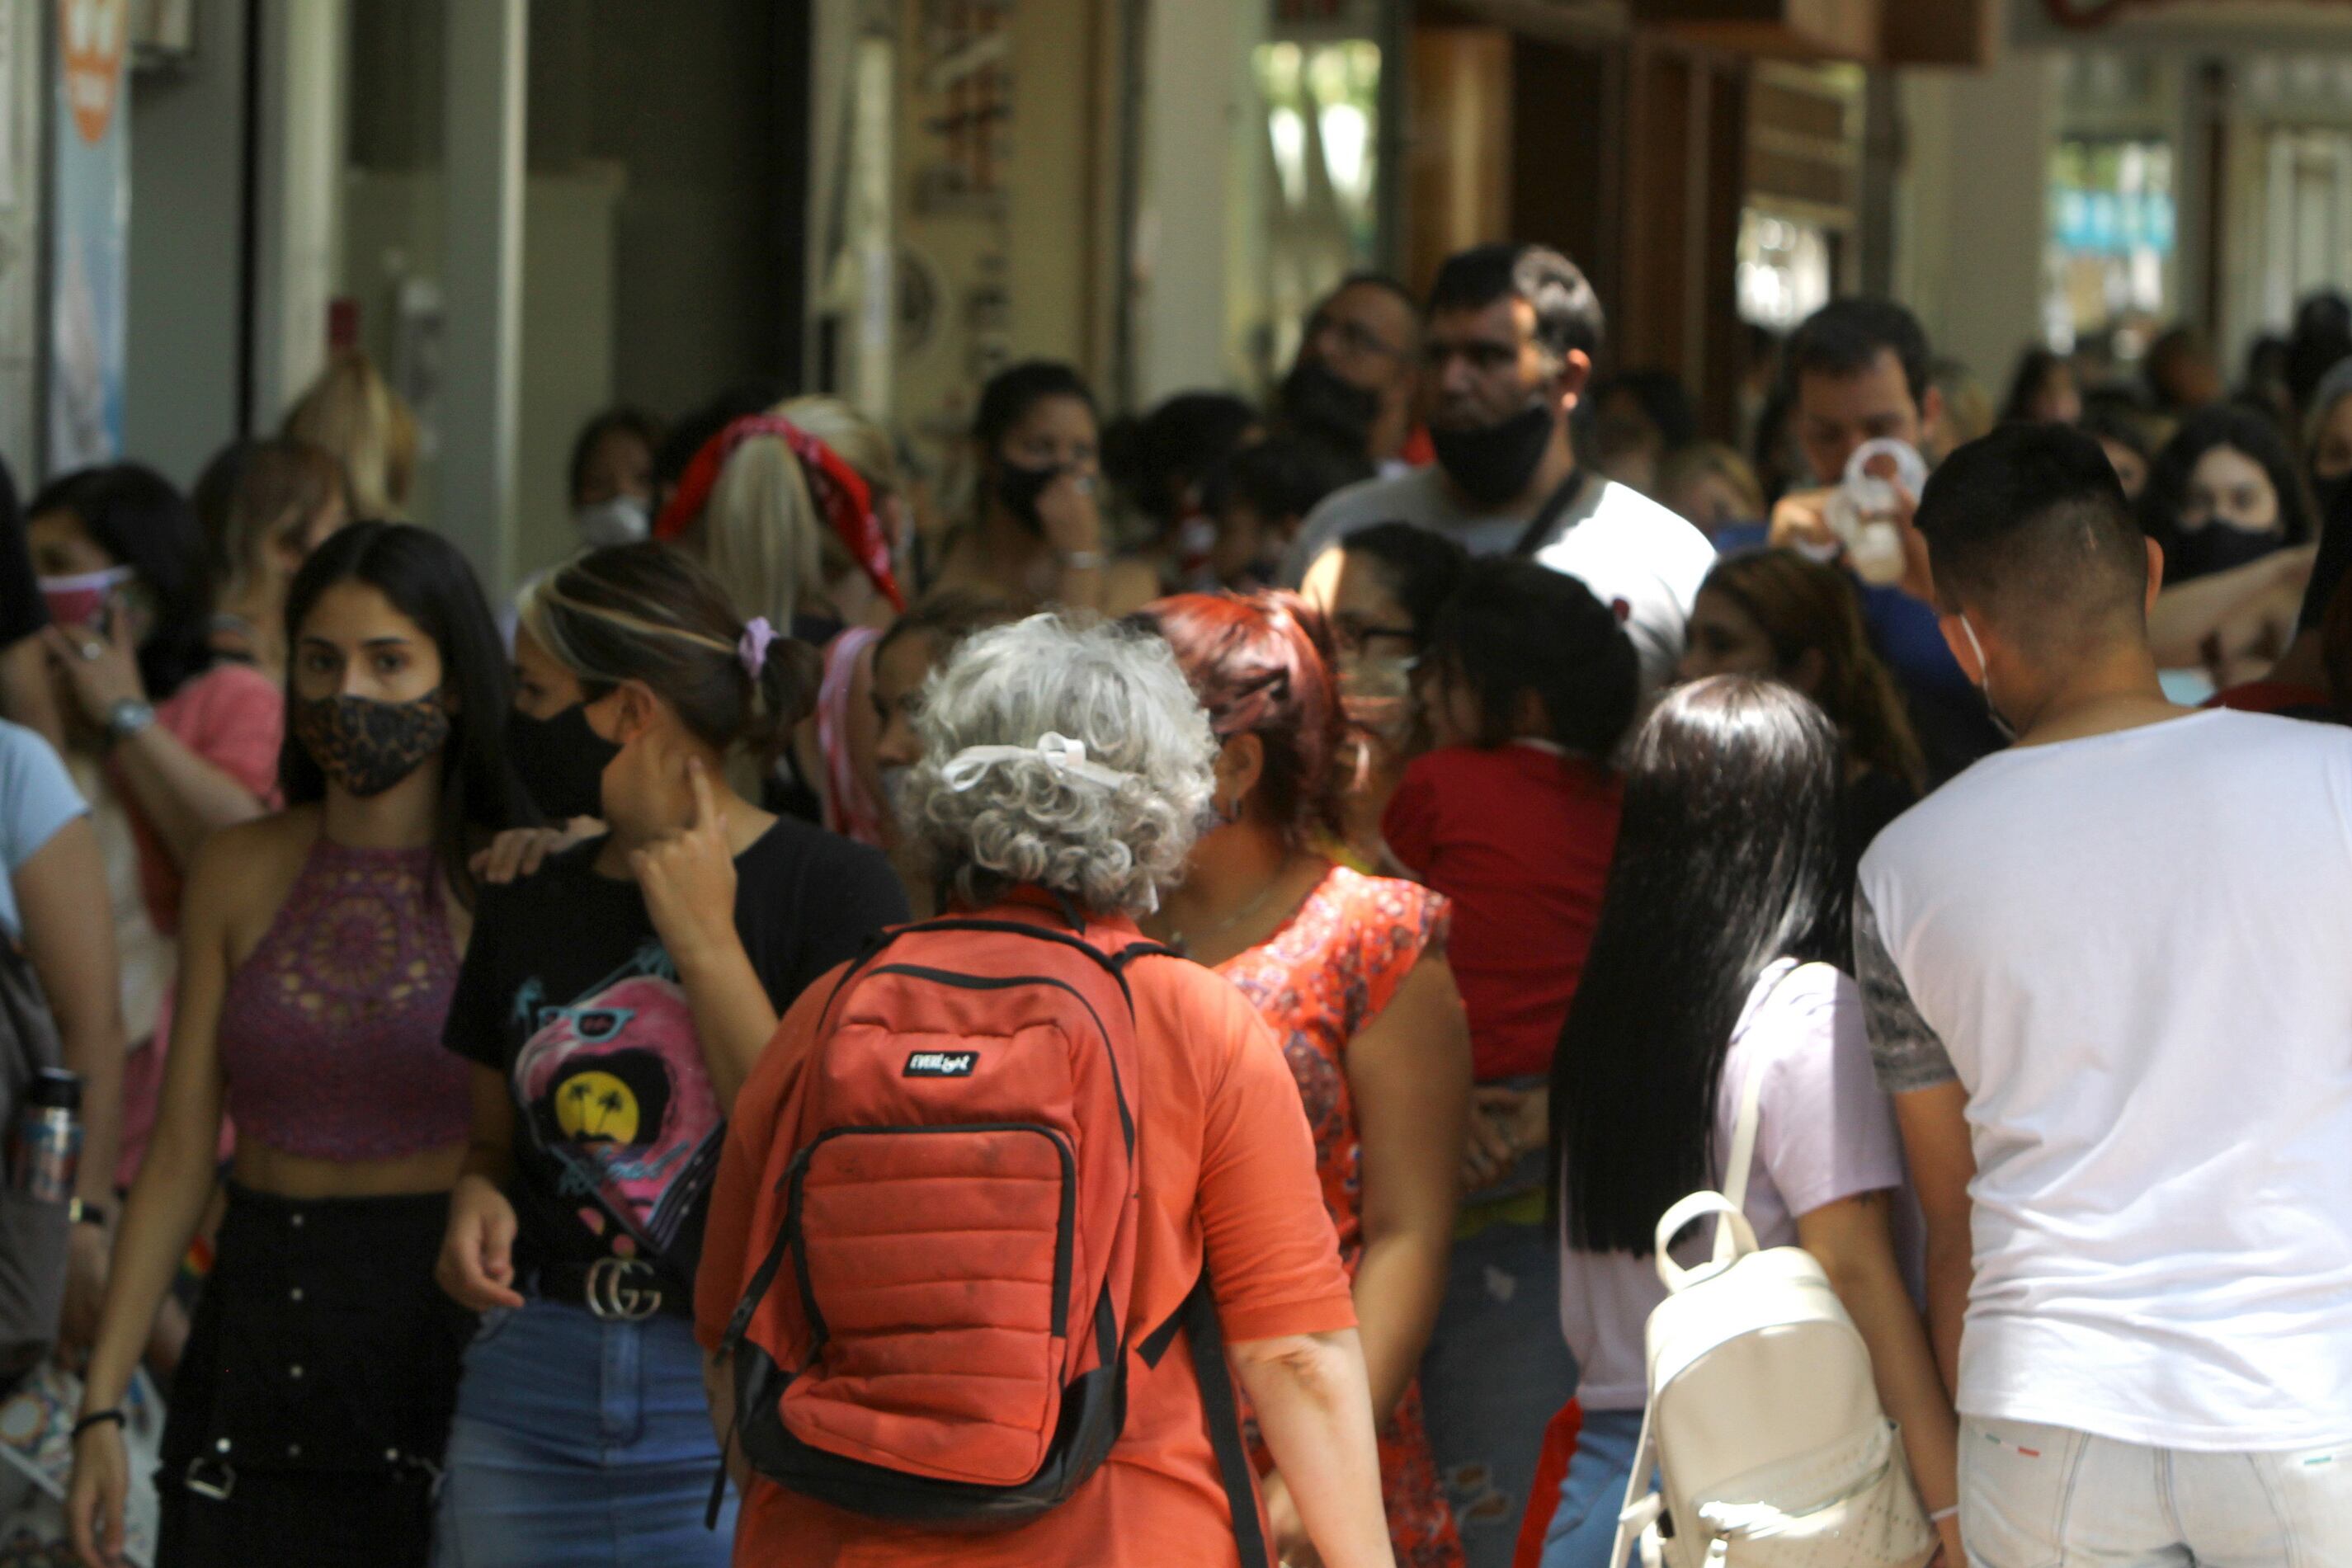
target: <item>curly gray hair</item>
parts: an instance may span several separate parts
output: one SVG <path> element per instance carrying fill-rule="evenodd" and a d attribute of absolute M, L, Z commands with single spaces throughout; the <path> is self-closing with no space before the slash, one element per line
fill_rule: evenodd
<path fill-rule="evenodd" d="M 900 800 L 901 820 L 965 902 L 982 904 L 1013 884 L 1034 883 L 1074 899 L 1094 912 L 1140 915 L 1157 907 L 1160 890 L 1178 882 L 1213 787 L 1216 745 L 1205 716 L 1164 640 L 1145 631 L 1113 624 L 1076 625 L 1051 613 L 972 634 L 928 683 L 914 723 L 926 754 L 910 772 Z M 1127 776 L 1109 785 L 1075 775 L 1035 748 L 1050 734 L 1082 744 L 1086 759 Z M 1016 754 L 950 766 L 970 747 L 1018 747 Z"/>

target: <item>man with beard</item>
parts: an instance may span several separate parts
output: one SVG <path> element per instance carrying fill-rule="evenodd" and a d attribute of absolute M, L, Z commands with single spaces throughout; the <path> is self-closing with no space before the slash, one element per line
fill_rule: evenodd
<path fill-rule="evenodd" d="M 1357 273 L 1342 280 L 1308 317 L 1293 369 L 1277 390 L 1277 421 L 1285 433 L 1360 455 L 1384 477 L 1405 473 L 1428 462 L 1425 436 L 1415 426 L 1419 328 L 1418 307 L 1402 284 L 1378 273 Z"/>
<path fill-rule="evenodd" d="M 1332 496 L 1311 514 L 1284 563 L 1284 581 L 1297 584 L 1320 555 L 1360 528 L 1399 519 L 1444 534 L 1479 556 L 1520 555 L 1580 580 L 1623 621 L 1640 655 L 1645 690 L 1667 684 L 1683 651 L 1685 622 L 1699 584 L 1715 560 L 1713 547 L 1692 525 L 1633 489 L 1579 468 L 1568 427 L 1601 345 L 1604 313 L 1581 271 L 1555 250 L 1497 243 L 1458 253 L 1442 267 L 1432 290 L 1423 335 L 1423 367 L 1434 466 L 1354 486 Z"/>

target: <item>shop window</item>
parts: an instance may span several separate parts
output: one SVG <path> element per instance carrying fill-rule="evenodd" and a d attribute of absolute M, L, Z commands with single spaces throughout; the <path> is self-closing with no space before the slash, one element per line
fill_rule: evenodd
<path fill-rule="evenodd" d="M 2052 153 L 2044 329 L 2051 347 L 2068 351 L 2084 343 L 2111 347 L 2117 359 L 2129 362 L 2149 334 L 2173 312 L 2168 282 L 2177 239 L 2174 157 L 2170 144 L 2160 139 L 2070 138 L 2058 141 Z"/>
<path fill-rule="evenodd" d="M 1834 275 L 1834 235 L 1826 226 L 1751 206 L 1743 212 L 1738 239 L 1737 273 L 1738 307 L 1742 319 L 1785 334 L 1830 300 Z"/>
<path fill-rule="evenodd" d="M 1295 356 L 1304 317 L 1318 298 L 1349 273 L 1376 266 L 1381 256 L 1380 133 L 1383 58 L 1376 8 L 1328 0 L 1269 0 L 1265 30 L 1250 47 L 1246 68 L 1255 100 L 1244 134 L 1254 146 L 1240 150 L 1254 168 L 1244 188 L 1254 192 L 1234 235 L 1228 267 L 1229 341 L 1244 385 L 1269 388 Z"/>

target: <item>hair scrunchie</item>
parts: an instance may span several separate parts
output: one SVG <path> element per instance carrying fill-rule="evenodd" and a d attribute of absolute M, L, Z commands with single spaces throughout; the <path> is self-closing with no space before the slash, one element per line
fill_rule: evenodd
<path fill-rule="evenodd" d="M 747 625 L 738 645 L 737 652 L 746 672 L 756 685 L 761 680 L 771 648 L 780 635 L 765 617 L 755 617 Z"/>

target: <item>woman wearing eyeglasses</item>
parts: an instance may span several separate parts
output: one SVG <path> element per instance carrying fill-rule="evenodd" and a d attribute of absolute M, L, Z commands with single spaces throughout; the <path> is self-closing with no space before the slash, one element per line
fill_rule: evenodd
<path fill-rule="evenodd" d="M 520 1565 L 641 1561 L 677 1568 L 727 1561 L 730 1530 L 705 1531 L 702 1511 L 718 1463 L 689 1314 L 710 1184 L 735 1095 L 798 991 L 907 911 L 898 880 L 880 852 L 760 810 L 726 783 L 729 754 L 748 747 L 765 772 L 815 694 L 814 651 L 739 618 L 719 580 L 680 551 L 651 542 L 598 550 L 544 578 L 524 595 L 515 648 L 518 682 L 508 748 L 544 816 L 597 818 L 608 832 L 550 858 L 532 877 L 489 890 L 451 1008 L 446 1044 L 474 1062 L 472 1148 L 452 1199 L 438 1277 L 457 1301 L 489 1315 L 466 1355 L 435 1538 L 442 1562 Z"/>
<path fill-rule="evenodd" d="M 1412 673 L 1428 643 L 1440 610 L 1453 595 L 1469 559 L 1462 547 L 1431 530 L 1398 521 L 1359 530 L 1317 560 L 1303 584 L 1303 595 L 1323 612 L 1330 632 L 1342 700 L 1360 748 L 1343 815 L 1348 844 L 1368 867 L 1381 863 L 1381 820 L 1410 757 L 1428 745 L 1413 700 Z"/>

